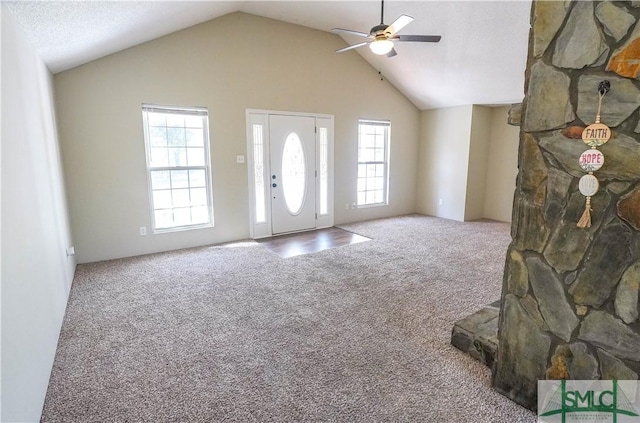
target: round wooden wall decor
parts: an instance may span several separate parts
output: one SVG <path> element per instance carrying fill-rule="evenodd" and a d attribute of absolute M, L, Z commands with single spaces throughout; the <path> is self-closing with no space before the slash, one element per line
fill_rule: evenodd
<path fill-rule="evenodd" d="M 579 162 L 580 167 L 586 172 L 591 172 L 599 170 L 603 166 L 604 162 L 604 156 L 599 150 L 595 149 L 590 149 L 585 151 L 580 155 Z"/>
<path fill-rule="evenodd" d="M 583 142 L 591 147 L 596 147 L 600 146 L 604 144 L 609 140 L 611 136 L 611 132 L 610 128 L 606 125 L 601 123 L 595 123 L 588 126 L 583 130 L 582 134 L 582 138 Z"/>
<path fill-rule="evenodd" d="M 591 197 L 595 195 L 598 191 L 599 187 L 599 181 L 594 175 L 588 174 L 581 177 L 579 181 L 579 189 L 582 195 L 586 197 Z"/>

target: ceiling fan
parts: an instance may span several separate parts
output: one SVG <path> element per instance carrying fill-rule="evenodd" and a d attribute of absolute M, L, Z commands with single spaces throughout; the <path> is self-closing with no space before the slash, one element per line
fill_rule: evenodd
<path fill-rule="evenodd" d="M 335 51 L 339 53 L 363 46 L 368 45 L 374 54 L 390 57 L 397 55 L 393 42 L 395 41 L 406 42 L 439 42 L 442 36 L 436 35 L 396 35 L 397 32 L 411 22 L 414 18 L 404 14 L 399 17 L 390 25 L 384 24 L 384 0 L 382 0 L 381 11 L 381 23 L 371 28 L 369 34 L 357 31 L 339 28 L 333 28 L 332 31 L 346 33 L 367 38 L 368 40 Z"/>

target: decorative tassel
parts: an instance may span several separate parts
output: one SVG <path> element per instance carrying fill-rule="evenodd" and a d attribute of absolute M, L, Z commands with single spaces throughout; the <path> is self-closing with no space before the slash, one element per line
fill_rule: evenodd
<path fill-rule="evenodd" d="M 578 228 L 590 228 L 591 226 L 591 213 L 590 215 L 591 210 L 590 205 L 591 207 L 591 197 L 586 197 L 586 203 L 585 210 L 582 215 L 582 216 L 578 222 L 577 225 Z"/>

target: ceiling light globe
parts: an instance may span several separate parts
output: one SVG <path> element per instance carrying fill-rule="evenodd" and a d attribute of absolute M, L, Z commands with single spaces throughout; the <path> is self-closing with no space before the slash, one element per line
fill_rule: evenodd
<path fill-rule="evenodd" d="M 380 55 L 384 55 L 388 53 L 393 49 L 394 45 L 392 41 L 388 40 L 375 40 L 369 44 L 371 51 L 375 54 Z"/>

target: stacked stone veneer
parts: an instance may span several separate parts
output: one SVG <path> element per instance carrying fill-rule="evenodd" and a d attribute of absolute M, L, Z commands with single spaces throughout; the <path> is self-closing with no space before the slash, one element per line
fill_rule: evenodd
<path fill-rule="evenodd" d="M 494 373 L 494 387 L 527 408 L 536 409 L 538 379 L 637 379 L 640 372 L 640 324 L 638 320 L 640 269 L 640 83 L 640 2 L 578 2 L 547 1 L 534 3 L 520 136 L 519 169 L 512 221 L 512 243 L 507 254 L 499 327 L 498 358 Z M 575 227 L 585 208 L 585 199 L 578 190 L 578 179 L 586 173 L 578 166 L 578 157 L 587 147 L 580 138 L 583 127 L 594 122 L 598 104 L 598 83 L 609 80 L 612 88 L 602 102 L 602 122 L 613 128 L 613 138 L 600 148 L 605 157 L 605 165 L 595 173 L 600 182 L 600 190 L 592 199 L 592 226 L 586 230 Z"/>

